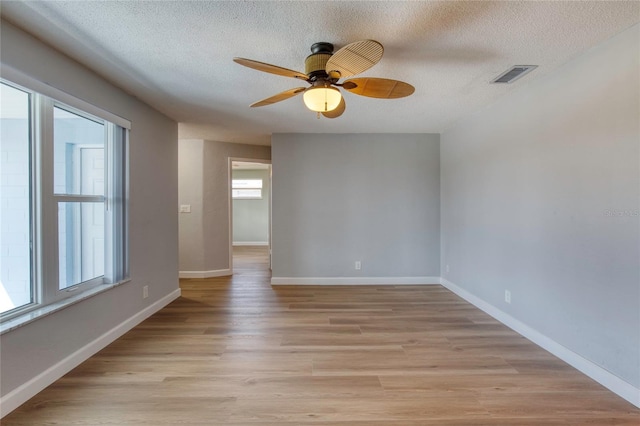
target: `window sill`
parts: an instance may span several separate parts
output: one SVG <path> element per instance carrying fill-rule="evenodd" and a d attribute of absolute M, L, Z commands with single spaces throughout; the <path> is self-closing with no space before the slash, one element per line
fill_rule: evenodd
<path fill-rule="evenodd" d="M 131 281 L 131 279 L 127 279 L 120 282 L 100 285 L 73 296 L 57 302 L 31 310 L 15 317 L 7 320 L 0 324 L 0 335 L 7 333 L 28 324 L 78 303 L 94 296 Z"/>

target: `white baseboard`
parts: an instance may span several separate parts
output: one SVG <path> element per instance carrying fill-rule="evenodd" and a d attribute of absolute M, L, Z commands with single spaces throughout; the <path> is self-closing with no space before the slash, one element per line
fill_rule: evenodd
<path fill-rule="evenodd" d="M 179 278 L 191 278 L 202 279 L 216 277 L 227 276 L 232 275 L 232 269 L 219 269 L 221 270 L 199 271 L 179 271 Z"/>
<path fill-rule="evenodd" d="M 233 242 L 232 246 L 267 246 L 270 244 L 267 242 Z"/>
<path fill-rule="evenodd" d="M 440 277 L 423 277 L 271 277 L 271 285 L 423 285 L 440 284 Z"/>
<path fill-rule="evenodd" d="M 529 340 L 566 362 L 589 377 L 636 406 L 640 408 L 640 389 L 632 385 L 610 372 L 560 344 L 481 299 L 442 277 L 441 284 L 445 287 Z"/>
<path fill-rule="evenodd" d="M 147 318 L 167 305 L 181 295 L 181 289 L 176 290 L 139 312 L 57 363 L 27 382 L 0 398 L 0 418 L 5 416 L 27 401 L 41 391 L 80 364 L 127 332 Z"/>

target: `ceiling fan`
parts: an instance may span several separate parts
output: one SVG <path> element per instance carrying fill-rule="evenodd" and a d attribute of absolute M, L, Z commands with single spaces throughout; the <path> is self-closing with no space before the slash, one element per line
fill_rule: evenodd
<path fill-rule="evenodd" d="M 294 88 L 254 103 L 249 107 L 257 107 L 269 105 L 282 101 L 302 93 L 305 105 L 311 110 L 323 115 L 328 118 L 336 118 L 344 113 L 346 105 L 338 86 L 357 95 L 375 98 L 390 99 L 406 97 L 412 94 L 415 90 L 413 86 L 401 81 L 390 79 L 366 77 L 349 79 L 339 83 L 340 79 L 350 77 L 365 71 L 380 61 L 384 50 L 382 44 L 373 40 L 361 40 L 347 45 L 333 53 L 334 45 L 326 42 L 314 43 L 311 47 L 312 54 L 305 59 L 305 70 L 306 74 L 285 68 L 249 59 L 235 57 L 233 60 L 237 63 L 250 68 L 265 72 L 306 81 L 311 86 Z"/>

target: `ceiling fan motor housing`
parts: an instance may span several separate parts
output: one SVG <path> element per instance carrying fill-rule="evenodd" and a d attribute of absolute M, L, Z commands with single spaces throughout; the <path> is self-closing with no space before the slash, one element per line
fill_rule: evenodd
<path fill-rule="evenodd" d="M 311 47 L 312 54 L 305 59 L 305 72 L 311 81 L 317 80 L 319 78 L 323 79 L 328 77 L 325 69 L 327 61 L 333 54 L 333 46 L 331 43 L 323 42 L 313 43 Z"/>

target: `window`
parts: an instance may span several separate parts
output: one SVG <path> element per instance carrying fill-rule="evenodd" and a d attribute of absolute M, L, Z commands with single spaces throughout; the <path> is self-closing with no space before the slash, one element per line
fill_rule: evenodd
<path fill-rule="evenodd" d="M 30 247 L 32 230 L 31 223 L 31 132 L 30 111 L 31 97 L 29 93 L 1 83 L 0 88 L 0 224 L 0 313 L 33 303 L 33 276 L 31 268 L 32 260 Z"/>
<path fill-rule="evenodd" d="M 30 310 L 57 303 L 104 284 L 115 284 L 128 278 L 127 233 L 127 166 L 128 122 L 60 92 L 60 100 L 3 80 L 1 84 L 0 192 L 0 314 L 3 320 L 12 318 Z"/>
<path fill-rule="evenodd" d="M 100 277 L 104 275 L 104 250 L 105 232 L 104 219 L 105 171 L 104 167 L 105 135 L 105 125 L 54 105 L 54 197 L 58 213 L 58 285 L 60 290 Z"/>
<path fill-rule="evenodd" d="M 232 199 L 262 199 L 262 191 L 263 181 L 260 179 L 232 179 Z"/>

